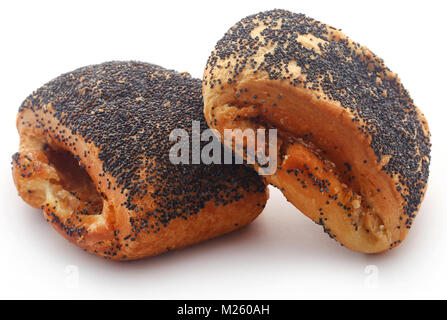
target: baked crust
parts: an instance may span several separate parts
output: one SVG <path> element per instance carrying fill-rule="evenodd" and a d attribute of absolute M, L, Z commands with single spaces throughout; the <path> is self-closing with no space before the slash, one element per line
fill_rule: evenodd
<path fill-rule="evenodd" d="M 380 252 L 398 245 L 407 235 L 424 197 L 429 173 L 430 151 L 430 134 L 426 119 L 415 105 L 397 76 L 384 65 L 383 61 L 366 48 L 352 41 L 340 31 L 303 15 L 281 10 L 273 10 L 246 17 L 233 26 L 217 44 L 208 61 L 203 78 L 204 114 L 209 125 L 222 133 L 224 129 L 278 128 L 278 169 L 275 174 L 266 177 L 270 183 L 280 188 L 290 202 L 324 228 L 325 232 L 350 249 L 368 253 Z"/>
<path fill-rule="evenodd" d="M 169 150 L 174 142 L 169 142 L 169 133 L 175 128 L 185 129 L 191 134 L 191 120 L 201 121 L 202 129 L 207 128 L 202 112 L 201 82 L 185 73 L 179 73 L 150 64 L 135 62 L 110 62 L 79 69 L 56 78 L 33 93 L 22 103 L 17 118 L 17 126 L 20 137 L 20 151 L 13 156 L 13 177 L 20 196 L 33 207 L 42 208 L 46 219 L 58 232 L 71 242 L 96 255 L 115 260 L 131 260 L 159 254 L 215 237 L 239 228 L 254 220 L 265 206 L 269 194 L 265 183 L 254 170 L 240 165 L 173 165 L 169 160 Z"/>

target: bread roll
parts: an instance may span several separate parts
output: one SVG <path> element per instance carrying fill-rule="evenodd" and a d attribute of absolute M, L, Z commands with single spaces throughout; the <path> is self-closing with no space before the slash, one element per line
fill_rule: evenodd
<path fill-rule="evenodd" d="M 246 17 L 231 28 L 217 44 L 207 63 L 203 79 L 204 113 L 208 124 L 223 134 L 224 129 L 278 129 L 278 169 L 274 174 L 266 176 L 268 182 L 278 187 L 292 204 L 322 227 L 326 233 L 350 249 L 367 253 L 381 252 L 398 245 L 406 236 L 413 223 L 425 193 L 429 173 L 430 153 L 430 136 L 427 120 L 415 105 L 396 74 L 390 71 L 379 58 L 368 49 L 352 41 L 340 31 L 303 15 L 281 10 L 273 10 Z"/>
<path fill-rule="evenodd" d="M 202 129 L 207 128 L 202 111 L 201 82 L 184 73 L 179 73 L 150 64 L 135 62 L 110 62 L 81 68 L 58 77 L 31 94 L 21 105 L 17 118 L 17 126 L 20 137 L 20 150 L 13 157 L 13 177 L 20 196 L 33 207 L 42 208 L 47 221 L 68 240 L 91 253 L 113 260 L 131 260 L 159 254 L 215 237 L 239 228 L 254 220 L 265 206 L 269 194 L 264 182 L 254 170 L 240 165 L 171 164 L 168 153 L 174 142 L 169 141 L 169 133 L 176 128 L 184 129 L 191 133 L 191 120 L 202 121 Z"/>

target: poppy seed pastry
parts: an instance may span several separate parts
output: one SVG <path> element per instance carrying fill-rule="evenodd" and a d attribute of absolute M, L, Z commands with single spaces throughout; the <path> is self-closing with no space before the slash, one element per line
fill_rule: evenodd
<path fill-rule="evenodd" d="M 365 253 L 377 253 L 399 245 L 412 225 L 425 193 L 429 173 L 430 153 L 430 134 L 426 119 L 415 105 L 396 74 L 390 71 L 381 60 L 368 49 L 352 41 L 340 31 L 303 15 L 281 10 L 272 10 L 244 18 L 230 29 L 218 43 L 208 60 L 203 78 L 204 113 L 209 126 L 221 132 L 225 129 L 277 129 L 278 168 L 274 174 L 265 176 L 268 182 L 278 187 L 292 204 L 317 223 L 323 226 L 325 232 L 348 248 Z"/>
<path fill-rule="evenodd" d="M 169 140 L 170 131 L 180 128 L 191 132 L 191 120 L 201 121 L 203 129 L 207 128 L 203 115 L 203 104 L 200 80 L 191 78 L 187 73 L 179 73 L 146 63 L 134 62 L 110 62 L 81 68 L 56 78 L 33 93 L 21 105 L 17 118 L 17 126 L 20 137 L 20 150 L 13 157 L 13 177 L 20 196 L 33 207 L 42 208 L 46 219 L 57 231 L 74 244 L 96 255 L 115 260 L 133 260 L 155 255 L 215 237 L 239 228 L 254 220 L 264 208 L 268 195 L 265 183 L 253 169 L 239 165 L 171 164 L 168 152 L 174 143 Z"/>

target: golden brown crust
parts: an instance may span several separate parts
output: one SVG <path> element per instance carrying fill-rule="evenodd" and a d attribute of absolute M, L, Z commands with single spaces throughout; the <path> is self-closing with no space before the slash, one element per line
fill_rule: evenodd
<path fill-rule="evenodd" d="M 405 238 L 422 201 L 426 188 L 430 158 L 430 136 L 427 121 L 416 107 L 396 75 L 384 66 L 383 61 L 366 48 L 352 41 L 339 31 L 305 16 L 282 10 L 274 10 L 247 17 L 233 26 L 219 42 L 208 60 L 203 79 L 204 113 L 209 125 L 221 132 L 226 128 L 277 128 L 279 137 L 279 168 L 275 175 L 265 177 L 268 181 L 281 189 L 288 199 L 305 214 L 324 227 L 325 232 L 345 246 L 354 250 L 371 253 L 384 251 L 397 245 Z"/>
<path fill-rule="evenodd" d="M 190 129 L 192 119 L 204 122 L 202 112 L 201 84 L 197 79 L 149 64 L 134 62 L 111 62 L 79 69 L 56 78 L 29 96 L 21 106 L 17 119 L 17 126 L 20 136 L 20 151 L 13 156 L 13 177 L 20 196 L 32 206 L 43 209 L 45 218 L 62 235 L 73 243 L 94 254 L 115 260 L 131 260 L 159 254 L 212 238 L 239 228 L 251 222 L 264 208 L 268 195 L 265 184 L 252 169 L 238 165 L 174 165 L 169 162 L 168 152 L 172 143 L 167 139 L 172 128 Z"/>

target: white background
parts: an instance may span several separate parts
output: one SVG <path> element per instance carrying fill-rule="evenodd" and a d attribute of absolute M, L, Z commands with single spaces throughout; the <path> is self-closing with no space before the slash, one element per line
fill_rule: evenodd
<path fill-rule="evenodd" d="M 446 52 L 445 1 L 259 1 L 188 1 L 173 3 L 168 1 L 122 2 L 65 1 L 41 2 L 2 1 L 0 5 L 0 97 L 1 111 L 0 138 L 1 142 L 0 163 L 0 298 L 146 298 L 151 299 L 244 298 L 447 298 L 447 258 L 445 174 L 446 152 Z M 137 262 L 123 263 L 107 261 L 84 252 L 60 237 L 43 219 L 40 211 L 27 206 L 17 195 L 10 173 L 11 155 L 18 149 L 18 137 L 15 127 L 16 110 L 29 93 L 60 74 L 82 66 L 112 60 L 138 60 L 150 62 L 200 77 L 210 52 L 229 27 L 245 16 L 275 7 L 300 12 L 341 29 L 353 39 L 367 46 L 384 59 L 388 66 L 399 75 L 417 104 L 428 118 L 433 141 L 431 172 L 428 191 L 420 213 L 410 234 L 400 247 L 384 254 L 370 256 L 351 252 L 327 237 L 320 228 L 292 207 L 277 190 L 272 189 L 271 197 L 264 212 L 253 224 L 238 232 L 179 251 Z"/>

